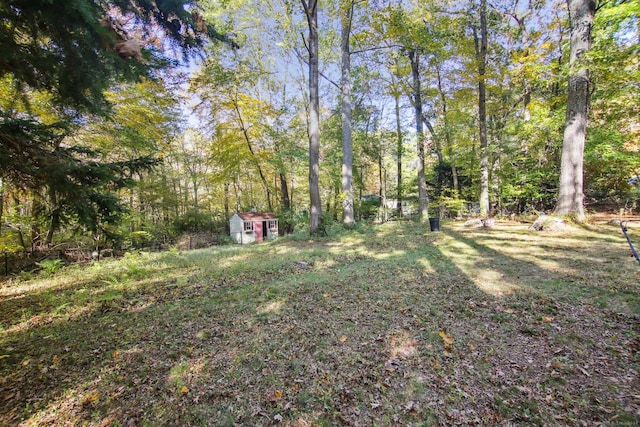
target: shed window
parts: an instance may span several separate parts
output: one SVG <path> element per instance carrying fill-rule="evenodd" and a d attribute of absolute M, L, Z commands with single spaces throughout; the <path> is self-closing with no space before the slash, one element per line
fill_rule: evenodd
<path fill-rule="evenodd" d="M 276 227 L 276 221 L 274 220 L 269 220 L 268 225 L 269 229 L 275 229 Z"/>
<path fill-rule="evenodd" d="M 253 230 L 253 223 L 249 221 L 245 221 L 244 224 L 244 229 L 245 231 L 249 231 Z"/>

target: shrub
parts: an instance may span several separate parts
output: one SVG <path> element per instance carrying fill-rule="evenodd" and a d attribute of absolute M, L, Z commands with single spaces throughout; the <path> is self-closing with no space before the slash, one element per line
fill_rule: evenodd
<path fill-rule="evenodd" d="M 378 209 L 381 205 L 381 200 L 379 196 L 375 195 L 368 196 L 363 197 L 359 206 L 356 206 L 356 215 L 362 219 L 366 219 L 370 220 L 376 218 L 378 211 Z"/>
<path fill-rule="evenodd" d="M 2 236 L 0 236 L 0 253 L 4 252 L 13 253 L 19 252 L 25 249 L 18 243 L 19 239 L 18 233 L 13 230 L 4 231 Z"/>
<path fill-rule="evenodd" d="M 300 231 L 308 226 L 309 219 L 307 210 L 297 213 L 292 210 L 286 210 L 278 213 L 279 223 L 279 230 L 280 234 L 290 234 L 294 232 Z"/>
<path fill-rule="evenodd" d="M 218 245 L 230 245 L 235 244 L 237 243 L 235 239 L 233 237 L 229 236 L 223 236 L 219 238 L 217 242 Z"/>
<path fill-rule="evenodd" d="M 42 269 L 42 274 L 46 276 L 50 276 L 60 269 L 63 265 L 63 261 L 60 259 L 46 259 L 36 264 Z"/>
<path fill-rule="evenodd" d="M 153 241 L 154 237 L 152 234 L 146 231 L 134 231 L 136 232 L 131 232 L 126 235 L 124 241 L 125 246 L 131 246 L 137 248 L 139 248 L 152 241 Z"/>
<path fill-rule="evenodd" d="M 441 196 L 437 200 L 435 205 L 441 209 L 441 211 L 444 211 L 444 216 L 449 216 L 458 217 L 465 211 L 466 207 L 466 201 L 458 196 L 458 192 L 454 190 L 445 190 Z"/>
<path fill-rule="evenodd" d="M 177 234 L 188 232 L 200 232 L 205 231 L 212 232 L 221 227 L 224 231 L 224 224 L 221 225 L 215 222 L 210 213 L 195 211 L 190 211 L 175 219 L 173 223 L 173 227 Z"/>

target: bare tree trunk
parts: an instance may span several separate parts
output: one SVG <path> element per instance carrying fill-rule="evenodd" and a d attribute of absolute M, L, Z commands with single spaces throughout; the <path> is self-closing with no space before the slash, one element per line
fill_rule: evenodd
<path fill-rule="evenodd" d="M 383 153 L 382 146 L 378 152 L 379 181 L 380 191 L 380 203 L 379 210 L 382 214 L 381 221 L 385 223 L 388 219 L 387 211 L 386 190 L 386 171 L 384 167 Z"/>
<path fill-rule="evenodd" d="M 0 178 L 0 237 L 2 234 L 2 229 L 4 210 L 4 199 L 5 201 L 4 194 L 4 184 L 2 178 Z"/>
<path fill-rule="evenodd" d="M 199 182 L 198 178 L 194 176 L 192 180 L 193 189 L 194 203 L 194 210 L 199 213 Z"/>
<path fill-rule="evenodd" d="M 229 204 L 230 194 L 230 185 L 227 181 L 225 184 L 224 182 L 224 205 L 225 219 L 229 220 L 231 216 L 230 213 L 230 208 Z"/>
<path fill-rule="evenodd" d="M 281 158 L 277 163 L 278 176 L 280 185 L 280 200 L 282 208 L 282 211 L 291 211 L 291 197 L 289 189 L 289 185 L 286 174 L 286 169 Z M 282 153 L 283 148 L 280 140 L 276 137 L 275 144 L 276 153 Z M 285 85 L 282 92 L 282 104 L 287 105 L 286 87 Z M 285 70 L 285 79 L 288 79 L 288 66 Z M 293 189 L 293 180 L 291 184 L 291 189 Z"/>
<path fill-rule="evenodd" d="M 480 36 L 478 37 L 477 31 L 474 27 L 474 37 L 477 61 L 478 61 L 478 86 L 479 90 L 478 95 L 478 112 L 479 128 L 480 150 L 480 195 L 479 199 L 480 215 L 485 218 L 489 213 L 489 155 L 487 133 L 486 102 L 486 68 L 487 46 L 487 11 L 486 0 L 481 0 L 480 13 Z"/>
<path fill-rule="evenodd" d="M 342 106 L 342 188 L 343 196 L 342 200 L 343 216 L 343 223 L 348 226 L 354 222 L 353 185 L 353 169 L 352 165 L 353 161 L 352 136 L 352 116 L 351 93 L 352 89 L 350 51 L 350 35 L 353 12 L 353 1 L 347 0 L 348 4 L 341 7 L 341 50 L 342 56 L 341 67 L 342 79 L 341 84 Z"/>
<path fill-rule="evenodd" d="M 586 137 L 589 100 L 590 73 L 587 67 L 580 63 L 581 56 L 590 50 L 591 44 L 591 30 L 594 20 L 596 5 L 594 0 L 567 0 L 571 27 L 570 50 L 570 62 L 571 73 L 569 77 L 567 108 L 562 151 L 558 201 L 555 211 L 556 215 L 573 215 L 577 221 L 584 221 L 585 217 L 584 211 L 583 178 L 584 149 Z"/>
<path fill-rule="evenodd" d="M 55 233 L 60 227 L 60 212 L 57 203 L 57 196 L 54 188 L 48 188 L 49 196 L 50 211 L 49 218 L 49 224 L 44 244 L 47 248 L 51 245 L 53 241 L 53 237 Z"/>
<path fill-rule="evenodd" d="M 242 190 L 240 186 L 239 179 L 237 175 L 233 183 L 234 184 L 234 188 L 236 203 L 236 211 L 238 212 L 240 211 L 241 203 L 241 194 Z"/>
<path fill-rule="evenodd" d="M 428 221 L 428 203 L 426 190 L 425 169 L 425 149 L 423 125 L 422 103 L 421 96 L 421 88 L 419 66 L 419 54 L 416 49 L 409 51 L 409 57 L 411 64 L 412 72 L 414 104 L 416 126 L 416 130 L 418 161 L 417 173 L 418 185 L 419 209 L 419 219 L 423 222 Z"/>
<path fill-rule="evenodd" d="M 227 234 L 231 233 L 230 232 L 230 225 L 229 220 L 231 216 L 230 213 L 230 207 L 229 203 L 230 199 L 230 183 L 226 181 L 223 185 L 224 191 L 224 197 L 223 204 L 225 223 L 225 229 Z"/>
<path fill-rule="evenodd" d="M 429 131 L 435 146 L 435 152 L 438 159 L 438 164 L 442 164 L 443 160 L 442 147 L 433 126 L 427 117 L 423 114 L 422 119 L 424 124 Z"/>
<path fill-rule="evenodd" d="M 403 144 L 403 139 L 401 127 L 400 110 L 400 96 L 399 92 L 394 92 L 395 107 L 396 121 L 397 143 L 396 153 L 397 157 L 397 202 L 396 208 L 398 217 L 401 218 L 403 213 L 402 208 L 403 193 L 402 182 L 402 166 Z"/>
<path fill-rule="evenodd" d="M 283 209 L 284 210 L 289 210 L 291 209 L 291 205 L 286 177 L 284 173 L 279 173 L 280 184 L 281 192 L 281 201 Z"/>
<path fill-rule="evenodd" d="M 318 230 L 321 220 L 322 214 L 322 208 L 319 187 L 319 155 L 320 139 L 319 116 L 319 59 L 318 55 L 319 51 L 317 12 L 318 0 L 301 0 L 307 20 L 309 29 L 308 47 L 309 55 L 309 100 L 310 104 L 309 125 L 309 180 L 310 202 L 310 233 L 315 234 Z"/>

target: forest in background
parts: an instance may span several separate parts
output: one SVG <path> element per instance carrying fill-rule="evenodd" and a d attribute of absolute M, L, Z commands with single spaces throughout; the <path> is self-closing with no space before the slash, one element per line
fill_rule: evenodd
<path fill-rule="evenodd" d="M 146 2 L 73 0 L 53 7 L 45 2 L 11 1 L 1 7 L 3 57 L 0 61 L 0 252 L 22 252 L 68 244 L 90 247 L 119 247 L 169 239 L 183 232 L 225 233 L 229 217 L 238 210 L 276 211 L 284 229 L 309 227 L 310 133 L 314 107 L 308 88 L 312 46 L 308 33 L 312 10 L 317 11 L 318 120 L 317 187 L 323 222 L 341 221 L 350 203 L 354 219 L 389 218 L 416 212 L 423 217 L 428 203 L 429 215 L 512 215 L 553 210 L 557 199 L 570 67 L 570 24 L 565 1 L 310 1 L 276 0 L 261 2 L 204 0 L 193 4 L 179 1 L 151 5 Z M 584 153 L 584 192 L 587 212 L 598 205 L 633 212 L 640 200 L 640 59 L 640 3 L 629 1 L 597 2 L 590 50 L 582 58 L 590 72 L 588 130 Z M 345 175 L 345 148 L 351 148 L 352 171 Z M 345 177 L 350 175 L 352 190 L 345 193 Z M 417 179 L 424 162 L 424 180 Z"/>

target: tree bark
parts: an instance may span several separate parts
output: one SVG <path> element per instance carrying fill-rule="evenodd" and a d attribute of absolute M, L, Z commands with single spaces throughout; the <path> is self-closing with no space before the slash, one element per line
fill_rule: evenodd
<path fill-rule="evenodd" d="M 387 209 L 386 190 L 386 172 L 384 166 L 383 151 L 381 147 L 378 153 L 378 166 L 379 172 L 380 202 L 379 211 L 382 215 L 380 219 L 385 223 L 388 219 Z"/>
<path fill-rule="evenodd" d="M 596 8 L 596 3 L 592 0 L 567 0 L 571 28 L 570 49 L 570 58 L 569 63 L 571 71 L 569 75 L 567 109 L 563 140 L 558 200 L 555 211 L 555 215 L 572 215 L 577 221 L 584 221 L 585 217 L 584 211 L 583 178 L 584 149 L 586 137 L 589 100 L 590 73 L 587 67 L 580 61 L 583 55 L 591 49 L 591 30 L 593 25 Z"/>
<path fill-rule="evenodd" d="M 419 52 L 414 49 L 409 51 L 409 57 L 411 64 L 412 72 L 414 104 L 418 159 L 417 175 L 418 183 L 419 211 L 420 220 L 424 222 L 428 220 L 428 203 L 426 190 L 425 169 L 425 151 L 422 108 L 420 75 L 419 62 Z"/>
<path fill-rule="evenodd" d="M 474 37 L 478 67 L 478 109 L 480 152 L 480 192 L 479 201 L 480 215 L 485 218 L 489 213 L 490 202 L 489 201 L 489 155 L 487 133 L 486 102 L 486 68 L 487 46 L 487 11 L 486 0 L 481 0 L 480 11 L 480 33 L 479 38 L 476 30 L 474 28 Z"/>
<path fill-rule="evenodd" d="M 402 205 L 403 196 L 402 179 L 402 157 L 404 149 L 403 148 L 403 140 L 400 115 L 400 92 L 394 92 L 396 122 L 397 144 L 396 152 L 397 154 L 397 203 L 396 208 L 398 217 L 401 218 L 403 214 Z"/>
<path fill-rule="evenodd" d="M 0 236 L 2 236 L 2 229 L 4 210 L 4 184 L 2 179 L 0 176 Z"/>
<path fill-rule="evenodd" d="M 319 155 L 320 139 L 319 116 L 319 53 L 317 0 L 301 0 L 307 20 L 309 29 L 308 45 L 309 57 L 309 100 L 310 104 L 309 119 L 309 181 L 310 203 L 310 234 L 316 234 L 321 221 L 322 213 L 322 208 L 319 187 Z"/>
<path fill-rule="evenodd" d="M 286 177 L 284 173 L 280 172 L 279 174 L 281 193 L 281 198 L 282 208 L 286 211 L 291 209 L 291 205 L 287 182 Z"/>
<path fill-rule="evenodd" d="M 434 143 L 435 152 L 438 159 L 438 164 L 442 164 L 443 162 L 442 146 L 433 126 L 427 117 L 423 113 L 422 119 L 424 124 L 428 129 Z"/>
<path fill-rule="evenodd" d="M 342 106 L 342 152 L 343 156 L 342 161 L 342 188 L 343 196 L 342 200 L 343 216 L 343 223 L 348 226 L 354 222 L 353 183 L 353 172 L 352 125 L 352 115 L 351 92 L 352 91 L 350 51 L 350 35 L 353 12 L 353 1 L 347 0 L 348 4 L 341 8 L 341 55 L 342 53 L 341 67 L 342 79 L 341 84 Z"/>
<path fill-rule="evenodd" d="M 230 207 L 229 203 L 230 195 L 230 184 L 226 181 L 223 186 L 224 190 L 224 204 L 225 220 L 229 220 L 231 216 L 230 213 Z"/>
<path fill-rule="evenodd" d="M 199 210 L 199 182 L 198 177 L 194 175 L 192 178 L 193 191 L 194 201 L 194 209 L 197 213 Z"/>
<path fill-rule="evenodd" d="M 44 243 L 45 247 L 50 247 L 52 243 L 55 232 L 59 229 L 60 225 L 60 211 L 58 205 L 56 190 L 50 187 L 48 189 L 49 209 L 50 207 L 49 219 L 49 223 L 46 236 Z"/>

